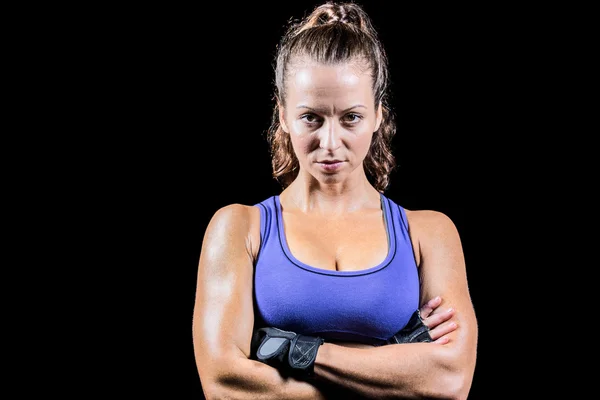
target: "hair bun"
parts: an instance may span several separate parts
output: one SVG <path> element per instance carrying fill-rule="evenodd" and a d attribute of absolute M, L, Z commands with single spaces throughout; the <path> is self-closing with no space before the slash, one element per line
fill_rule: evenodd
<path fill-rule="evenodd" d="M 359 28 L 363 27 L 365 23 L 364 13 L 359 7 L 352 3 L 343 3 L 327 2 L 314 9 L 312 14 L 309 18 L 309 23 L 306 25 L 315 26 L 336 23 L 344 23 L 349 25 L 353 25 Z"/>

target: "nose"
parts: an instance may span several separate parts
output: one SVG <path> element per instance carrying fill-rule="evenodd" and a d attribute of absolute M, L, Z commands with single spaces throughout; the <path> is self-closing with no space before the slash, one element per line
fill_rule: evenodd
<path fill-rule="evenodd" d="M 326 150 L 331 151 L 335 150 L 339 148 L 341 144 L 341 134 L 342 128 L 333 122 L 323 124 L 319 137 L 319 148 Z"/>

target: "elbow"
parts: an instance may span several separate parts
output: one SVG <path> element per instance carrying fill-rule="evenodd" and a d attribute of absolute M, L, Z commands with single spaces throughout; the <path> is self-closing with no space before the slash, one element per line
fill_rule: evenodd
<path fill-rule="evenodd" d="M 460 347 L 450 348 L 448 352 L 441 353 L 443 358 L 438 359 L 439 373 L 432 376 L 430 382 L 435 389 L 435 394 L 434 398 L 453 400 L 467 400 L 472 386 L 475 367 L 476 354 L 474 350 L 475 346 L 471 346 L 472 351 L 465 353 Z"/>
<path fill-rule="evenodd" d="M 434 390 L 427 394 L 427 397 L 438 399 L 451 400 L 467 400 L 470 390 L 472 380 L 468 373 L 455 371 L 456 372 L 449 372 L 441 376 L 437 376 L 430 387 Z"/>
<path fill-rule="evenodd" d="M 243 398 L 239 392 L 231 390 L 231 385 L 228 381 L 228 379 L 220 375 L 217 376 L 200 378 L 204 397 L 207 400 L 209 400 Z"/>
<path fill-rule="evenodd" d="M 237 389 L 225 383 L 212 382 L 212 383 L 207 384 L 206 388 L 204 388 L 204 400 L 223 400 L 225 399 L 230 400 L 243 400 L 255 398 L 252 392 L 246 392 L 243 390 Z"/>
<path fill-rule="evenodd" d="M 213 375 L 207 375 L 206 373 L 202 374 L 201 372 L 200 376 L 200 382 L 204 398 L 207 400 L 212 400 L 216 399 L 223 398 L 221 386 L 219 383 L 219 378 Z"/>
<path fill-rule="evenodd" d="M 205 364 L 199 369 L 199 376 L 204 398 L 207 400 L 212 400 L 228 398 L 235 398 L 229 391 L 230 381 L 234 379 L 232 370 L 220 368 L 219 366 L 235 364 L 229 360 L 225 362 L 221 359 Z"/>
<path fill-rule="evenodd" d="M 250 399 L 254 399 L 258 397 L 265 398 L 281 398 L 274 395 L 279 395 L 275 389 L 279 389 L 273 379 L 275 375 L 267 372 L 272 367 L 263 367 L 262 364 L 254 363 L 242 357 L 221 357 L 205 367 L 200 375 L 200 380 L 206 400 L 227 399 L 232 400 L 237 399 L 241 400 Z"/>
<path fill-rule="evenodd" d="M 463 358 L 452 352 L 448 352 L 439 362 L 438 367 L 433 369 L 434 372 L 427 376 L 426 382 L 423 386 L 425 389 L 424 397 L 430 398 L 450 400 L 467 400 L 472 384 L 474 368 L 474 364 L 468 362 Z"/>
<path fill-rule="evenodd" d="M 448 398 L 452 400 L 467 400 L 470 391 L 471 385 L 472 380 L 469 374 L 464 373 L 460 373 L 452 378 L 453 382 L 452 383 L 451 389 L 448 394 L 449 396 Z"/>
<path fill-rule="evenodd" d="M 220 391 L 218 385 L 217 385 L 212 382 L 208 382 L 204 383 L 203 381 L 202 386 L 204 398 L 204 399 L 209 400 L 215 400 L 224 398 L 222 394 L 222 391 Z"/>

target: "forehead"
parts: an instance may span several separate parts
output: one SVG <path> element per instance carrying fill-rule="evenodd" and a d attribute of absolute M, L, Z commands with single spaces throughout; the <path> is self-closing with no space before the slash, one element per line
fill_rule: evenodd
<path fill-rule="evenodd" d="M 359 97 L 364 99 L 368 99 L 373 96 L 372 89 L 372 78 L 368 69 L 358 63 L 330 64 L 326 64 L 311 62 L 295 62 L 290 70 L 286 84 L 286 89 L 288 100 L 297 101 L 307 101 L 309 100 L 346 97 L 354 98 Z"/>

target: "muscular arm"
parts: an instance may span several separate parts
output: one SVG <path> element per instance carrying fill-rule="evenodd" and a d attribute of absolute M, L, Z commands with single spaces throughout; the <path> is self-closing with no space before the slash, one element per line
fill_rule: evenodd
<path fill-rule="evenodd" d="M 205 233 L 199 262 L 197 286 L 193 318 L 193 338 L 196 363 L 206 399 L 319 399 L 324 398 L 320 391 L 308 383 L 292 379 L 284 379 L 276 369 L 250 359 L 250 344 L 254 321 L 252 288 L 253 284 L 253 250 L 258 246 L 257 235 L 252 236 L 252 226 L 256 226 L 256 211 L 251 207 L 240 205 L 231 205 L 218 210 L 211 220 Z"/>
<path fill-rule="evenodd" d="M 351 348 L 325 343 L 319 351 L 315 365 L 317 379 L 349 389 L 365 398 L 383 399 L 392 398 L 433 398 L 466 399 L 469 392 L 475 367 L 477 339 L 477 323 L 468 288 L 463 251 L 458 232 L 450 219 L 442 213 L 427 211 L 410 212 L 411 236 L 417 245 L 417 257 L 419 264 L 422 290 L 420 302 L 439 294 L 445 302 L 438 312 L 443 312 L 451 307 L 455 310 L 453 322 L 458 323 L 458 329 L 448 334 L 449 342 L 445 344 L 417 343 L 391 345 L 373 348 Z"/>

